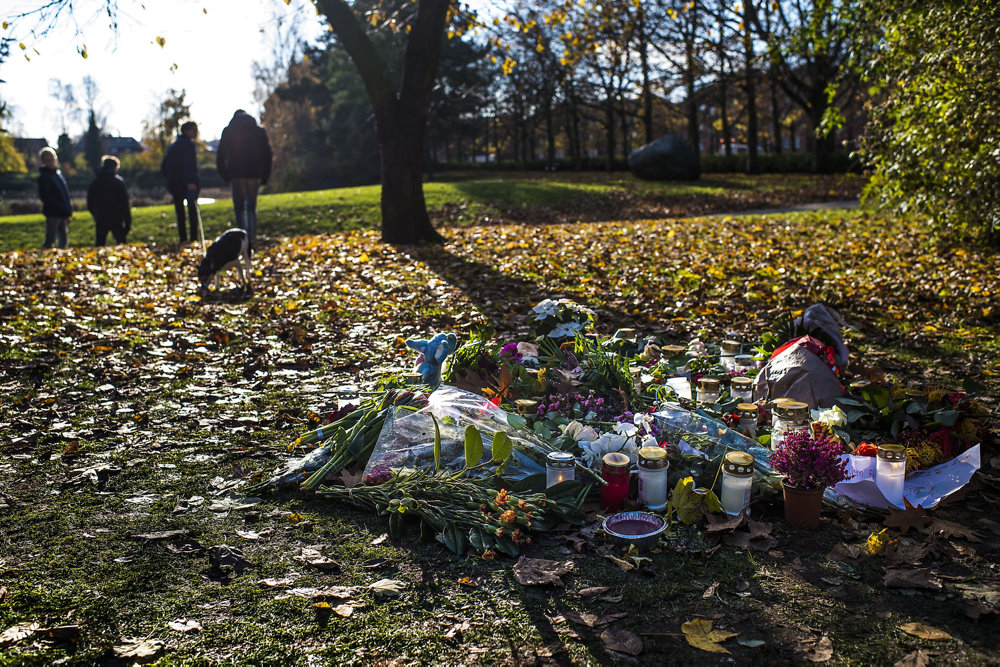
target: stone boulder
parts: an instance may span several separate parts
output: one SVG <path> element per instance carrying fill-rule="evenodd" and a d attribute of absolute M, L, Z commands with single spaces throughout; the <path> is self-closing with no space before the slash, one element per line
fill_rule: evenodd
<path fill-rule="evenodd" d="M 675 133 L 661 137 L 633 151 L 628 158 L 629 169 L 636 177 L 647 180 L 697 180 L 700 176 L 700 165 L 695 152 L 685 138 Z"/>

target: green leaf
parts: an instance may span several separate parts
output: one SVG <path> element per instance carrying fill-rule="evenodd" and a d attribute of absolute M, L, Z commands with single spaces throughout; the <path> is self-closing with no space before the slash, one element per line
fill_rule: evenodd
<path fill-rule="evenodd" d="M 397 512 L 392 512 L 389 516 L 389 534 L 391 538 L 395 540 L 400 538 L 402 535 L 402 523 L 403 515 Z"/>
<path fill-rule="evenodd" d="M 441 437 L 440 428 L 436 418 L 433 414 L 431 415 L 434 425 L 435 433 L 433 447 L 434 471 L 438 472 L 440 468 L 441 452 Z"/>
<path fill-rule="evenodd" d="M 466 466 L 469 467 L 477 465 L 481 462 L 484 450 L 482 438 L 481 434 L 477 428 L 471 425 L 466 428 L 464 441 L 465 451 Z"/>
<path fill-rule="evenodd" d="M 494 434 L 491 448 L 492 452 L 492 459 L 495 461 L 504 461 L 511 457 L 513 450 L 513 444 L 506 432 L 499 431 Z"/>
<path fill-rule="evenodd" d="M 942 426 L 949 427 L 954 426 L 960 415 L 959 411 L 955 410 L 942 410 L 935 413 L 936 419 Z"/>
<path fill-rule="evenodd" d="M 507 414 L 507 420 L 508 424 L 513 428 L 519 430 L 525 429 L 527 426 L 527 420 L 523 416 L 516 414 Z"/>

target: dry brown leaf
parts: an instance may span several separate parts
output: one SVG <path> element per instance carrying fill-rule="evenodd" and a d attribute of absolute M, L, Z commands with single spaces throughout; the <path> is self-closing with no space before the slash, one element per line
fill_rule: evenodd
<path fill-rule="evenodd" d="M 827 559 L 831 561 L 843 561 L 849 559 L 856 560 L 861 554 L 864 547 L 861 545 L 849 545 L 841 543 L 834 546 L 832 550 L 827 554 Z"/>
<path fill-rule="evenodd" d="M 290 578 L 279 579 L 273 578 L 269 578 L 265 579 L 262 579 L 256 582 L 256 584 L 268 588 L 278 588 L 290 586 L 294 584 L 294 580 Z"/>
<path fill-rule="evenodd" d="M 564 588 L 564 584 L 560 577 L 572 571 L 574 567 L 573 561 L 558 561 L 529 558 L 521 556 L 513 569 L 516 580 L 522 585 L 552 585 Z"/>
<path fill-rule="evenodd" d="M 189 632 L 202 630 L 201 624 L 197 621 L 180 618 L 168 623 L 168 627 L 179 632 Z"/>
<path fill-rule="evenodd" d="M 928 667 L 933 664 L 932 658 L 938 653 L 924 650 L 918 650 L 910 653 L 896 663 L 893 667 Z"/>
<path fill-rule="evenodd" d="M 833 656 L 833 646 L 831 640 L 826 635 L 817 640 L 810 642 L 803 642 L 801 646 L 805 654 L 805 658 L 811 662 L 819 663 L 829 661 Z"/>
<path fill-rule="evenodd" d="M 351 617 L 354 611 L 354 607 L 350 605 L 343 604 L 333 607 L 333 612 L 342 617 L 347 618 Z"/>
<path fill-rule="evenodd" d="M 610 590 L 610 587 L 590 587 L 579 590 L 578 595 L 582 598 L 588 598 L 597 596 L 605 593 Z"/>
<path fill-rule="evenodd" d="M 770 536 L 774 526 L 770 523 L 761 521 L 757 521 L 747 518 L 747 524 L 750 531 L 750 539 L 754 540 Z"/>
<path fill-rule="evenodd" d="M 926 530 L 928 534 L 947 538 L 952 537 L 960 537 L 968 540 L 971 542 L 978 542 L 982 541 L 977 532 L 958 523 L 938 518 L 934 518 L 931 524 Z"/>
<path fill-rule="evenodd" d="M 912 622 L 900 625 L 900 630 L 910 635 L 924 639 L 937 641 L 940 640 L 947 640 L 952 639 L 952 636 L 946 632 L 919 622 Z"/>
<path fill-rule="evenodd" d="M 930 525 L 933 519 L 925 510 L 912 508 L 903 511 L 891 510 L 889 515 L 884 522 L 885 526 L 899 529 L 902 534 L 906 534 L 911 527 L 921 532 Z"/>
<path fill-rule="evenodd" d="M 592 628 L 607 625 L 617 620 L 619 620 L 628 616 L 628 612 L 618 612 L 609 614 L 601 615 L 586 612 L 582 613 L 577 611 L 569 610 L 563 614 L 565 619 L 581 625 Z"/>
<path fill-rule="evenodd" d="M 708 521 L 704 532 L 711 533 L 725 531 L 731 531 L 742 525 L 745 519 L 745 514 L 741 514 L 734 516 L 725 515 L 725 519 L 716 513 L 711 513 L 707 515 Z"/>
<path fill-rule="evenodd" d="M 927 542 L 918 542 L 912 539 L 906 538 L 900 538 L 889 543 L 884 550 L 884 556 L 888 565 L 918 565 L 931 547 Z"/>
<path fill-rule="evenodd" d="M 887 570 L 883 579 L 883 585 L 888 588 L 910 588 L 937 591 L 942 590 L 943 586 L 941 581 L 927 568 L 920 568 L 916 569 L 891 569 Z"/>
<path fill-rule="evenodd" d="M 702 595 L 702 599 L 709 599 L 715 596 L 719 586 L 719 582 L 713 582 L 704 592 Z"/>
<path fill-rule="evenodd" d="M 113 650 L 116 657 L 139 662 L 148 662 L 153 660 L 161 654 L 164 648 L 163 642 L 157 639 L 150 639 L 133 638 L 129 639 L 124 639 L 122 644 L 116 645 Z"/>
<path fill-rule="evenodd" d="M 343 469 L 338 476 L 343 485 L 347 488 L 354 488 L 362 481 L 364 474 L 364 469 L 352 473 L 346 469 Z"/>
<path fill-rule="evenodd" d="M 704 619 L 695 619 L 682 624 L 681 629 L 689 645 L 707 652 L 730 654 L 730 652 L 719 643 L 727 639 L 738 636 L 738 633 L 712 629 L 713 621 Z"/>
<path fill-rule="evenodd" d="M 605 630 L 601 635 L 601 639 L 605 646 L 610 650 L 628 654 L 628 655 L 637 656 L 641 654 L 643 650 L 643 642 L 639 636 L 626 630 L 619 628 L 612 627 Z"/>
<path fill-rule="evenodd" d="M 38 622 L 30 622 L 28 623 L 21 623 L 13 626 L 4 631 L 0 636 L 0 646 L 11 644 L 18 642 L 33 635 L 40 626 Z"/>

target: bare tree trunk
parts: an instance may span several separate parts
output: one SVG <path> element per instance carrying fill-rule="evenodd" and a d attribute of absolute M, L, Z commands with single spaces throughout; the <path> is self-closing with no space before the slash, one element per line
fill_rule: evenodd
<path fill-rule="evenodd" d="M 781 154 L 783 150 L 782 143 L 782 133 L 781 114 L 778 99 L 778 86 L 775 75 L 772 70 L 769 74 L 770 78 L 770 95 L 774 149 L 775 154 Z"/>
<path fill-rule="evenodd" d="M 719 81 L 721 94 L 720 97 L 720 107 L 723 147 L 724 154 L 728 157 L 732 155 L 732 130 L 728 116 L 728 89 L 727 80 L 724 75 Z"/>
<path fill-rule="evenodd" d="M 756 79 L 753 66 L 754 52 L 751 29 L 753 14 L 752 0 L 743 0 L 743 29 L 742 34 L 744 51 L 745 71 L 745 91 L 747 99 L 746 107 L 747 111 L 747 153 L 746 172 L 751 174 L 759 172 L 758 157 L 758 119 L 756 101 Z"/>

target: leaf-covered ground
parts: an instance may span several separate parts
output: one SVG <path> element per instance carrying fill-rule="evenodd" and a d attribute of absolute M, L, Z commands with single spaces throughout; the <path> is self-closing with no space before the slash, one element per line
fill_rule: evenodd
<path fill-rule="evenodd" d="M 890 664 L 899 660 L 995 665 L 999 642 L 995 610 L 1000 598 L 997 461 L 988 447 L 983 472 L 956 503 L 886 532 L 895 541 L 878 557 L 863 553 L 868 537 L 884 527 L 880 518 L 827 514 L 818 532 L 785 529 L 779 503 L 754 506 L 754 540 L 744 532 L 675 529 L 650 561 L 634 561 L 590 532 L 556 535 L 535 545 L 528 555 L 574 563 L 562 587 L 522 586 L 509 562 L 458 558 L 413 536 L 395 544 L 384 538 L 385 520 L 293 493 L 247 499 L 245 479 L 299 454 L 286 447 L 319 416 L 336 407 L 341 385 L 364 385 L 411 362 L 401 338 L 445 329 L 462 333 L 481 318 L 493 321 L 502 337 L 517 338 L 529 307 L 542 298 L 568 296 L 596 308 L 603 333 L 627 323 L 674 342 L 735 330 L 754 337 L 782 313 L 824 300 L 858 328 L 848 336 L 855 367 L 885 373 L 908 385 L 958 385 L 967 377 L 980 383 L 993 410 L 1000 371 L 997 301 L 1000 261 L 982 250 L 934 245 L 921 225 L 857 213 L 832 213 L 579 224 L 450 227 L 445 249 L 381 246 L 374 231 L 275 239 L 255 256 L 255 294 L 246 300 L 228 292 L 202 303 L 194 293 L 195 252 L 156 245 L 7 253 L 0 265 L 0 664 L 91 664 L 107 661 L 315 664 L 402 662 L 600 663 L 625 659 L 690 664 L 730 662 Z M 898 584 L 900 565 L 918 566 Z"/>

